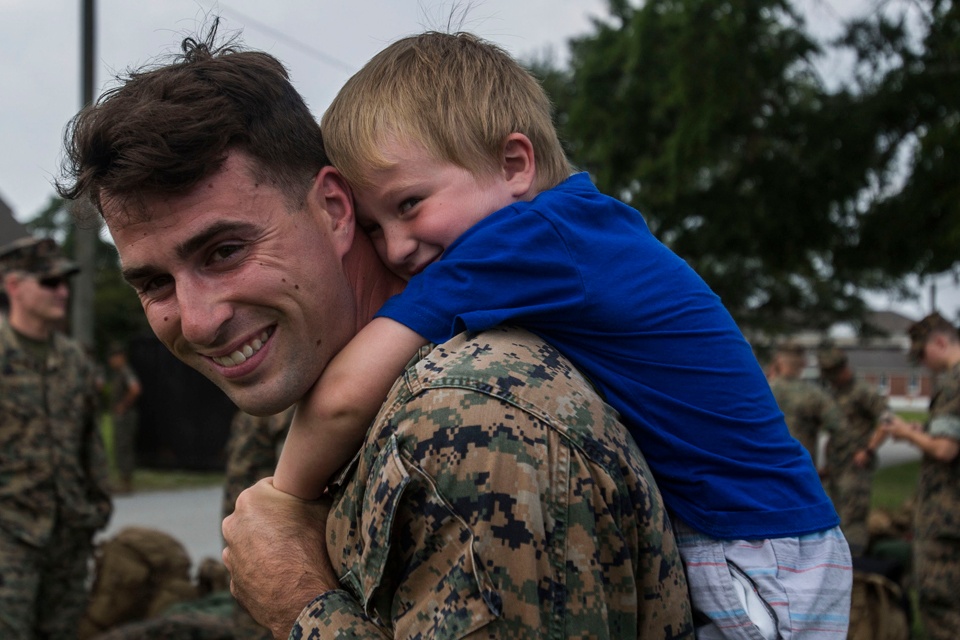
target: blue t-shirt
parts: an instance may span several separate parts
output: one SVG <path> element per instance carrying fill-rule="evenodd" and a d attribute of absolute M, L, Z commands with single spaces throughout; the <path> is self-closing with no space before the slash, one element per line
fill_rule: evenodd
<path fill-rule="evenodd" d="M 465 330 L 479 331 L 501 324 L 520 325 L 541 336 L 568 357 L 590 379 L 618 411 L 652 468 L 667 507 L 696 529 L 715 538 L 742 539 L 795 536 L 832 528 L 840 522 L 805 449 L 792 437 L 751 348 L 718 297 L 688 265 L 653 236 L 638 211 L 598 191 L 584 172 L 526 202 L 517 202 L 483 219 L 450 245 L 440 259 L 410 280 L 404 292 L 388 300 L 378 314 L 398 321 L 438 344 Z"/>

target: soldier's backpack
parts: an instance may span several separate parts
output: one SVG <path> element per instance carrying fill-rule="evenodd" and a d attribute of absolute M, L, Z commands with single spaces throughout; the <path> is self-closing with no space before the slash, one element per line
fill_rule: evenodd
<path fill-rule="evenodd" d="M 854 571 L 848 640 L 910 640 L 910 625 L 901 588 L 897 583 L 881 574 L 858 571 Z"/>
<path fill-rule="evenodd" d="M 191 559 L 181 543 L 166 533 L 148 528 L 128 527 L 119 532 L 116 536 L 98 545 L 96 553 L 96 571 L 89 604 L 79 632 L 80 639 L 89 638 L 123 623 L 152 617 L 162 612 L 173 604 L 197 598 L 197 588 L 190 579 Z"/>

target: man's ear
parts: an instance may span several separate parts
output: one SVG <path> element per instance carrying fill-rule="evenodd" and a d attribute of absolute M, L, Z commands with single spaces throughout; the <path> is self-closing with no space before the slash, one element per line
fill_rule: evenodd
<path fill-rule="evenodd" d="M 318 217 L 319 222 L 327 227 L 339 255 L 345 254 L 352 246 L 355 230 L 355 220 L 351 189 L 339 171 L 330 165 L 321 169 L 316 176 L 312 187 L 308 195 L 308 210 Z"/>
<path fill-rule="evenodd" d="M 515 132 L 507 136 L 501 152 L 501 170 L 513 196 L 522 200 L 528 196 L 533 188 L 536 175 L 535 153 L 532 144 L 526 135 Z"/>

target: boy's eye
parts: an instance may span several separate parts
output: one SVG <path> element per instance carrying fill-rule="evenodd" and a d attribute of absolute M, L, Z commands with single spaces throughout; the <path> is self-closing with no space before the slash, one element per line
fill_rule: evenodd
<path fill-rule="evenodd" d="M 402 215 L 408 212 L 422 200 L 418 197 L 412 197 L 404 200 L 400 203 L 399 207 L 399 211 L 401 215 Z"/>

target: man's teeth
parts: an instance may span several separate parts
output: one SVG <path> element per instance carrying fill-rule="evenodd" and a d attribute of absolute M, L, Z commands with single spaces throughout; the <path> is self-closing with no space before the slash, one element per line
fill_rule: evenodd
<path fill-rule="evenodd" d="M 269 336 L 265 330 L 260 336 L 227 356 L 213 357 L 212 360 L 219 365 L 228 367 L 238 365 L 244 362 L 253 355 L 258 352 Z"/>

